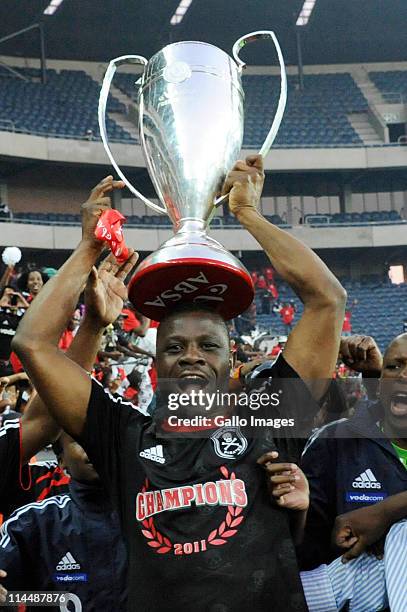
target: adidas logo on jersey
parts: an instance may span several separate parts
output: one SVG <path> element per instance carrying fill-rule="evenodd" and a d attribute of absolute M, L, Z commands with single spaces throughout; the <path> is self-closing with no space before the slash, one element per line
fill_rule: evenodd
<path fill-rule="evenodd" d="M 363 472 L 357 477 L 355 479 L 352 484 L 353 488 L 370 489 L 381 489 L 382 487 L 381 483 L 377 481 L 373 473 L 369 467 L 368 469 Z"/>
<path fill-rule="evenodd" d="M 56 567 L 57 572 L 58 571 L 75 570 L 80 569 L 80 564 L 76 562 L 71 553 L 67 552 L 60 561 Z"/>
<path fill-rule="evenodd" d="M 140 452 L 140 456 L 144 458 L 158 463 L 163 464 L 165 463 L 165 459 L 163 455 L 163 447 L 162 445 L 158 445 L 144 450 Z"/>

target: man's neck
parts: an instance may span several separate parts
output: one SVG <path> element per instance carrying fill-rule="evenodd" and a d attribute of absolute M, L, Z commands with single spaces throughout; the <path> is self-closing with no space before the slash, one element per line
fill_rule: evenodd
<path fill-rule="evenodd" d="M 382 424 L 382 429 L 391 442 L 400 448 L 404 450 L 407 450 L 407 438 L 403 438 L 398 435 L 386 421 Z"/>
<path fill-rule="evenodd" d="M 400 435 L 396 432 L 394 430 L 385 420 L 382 424 L 382 430 L 393 444 L 394 444 L 400 448 L 407 450 L 407 438 L 400 437 Z"/>
<path fill-rule="evenodd" d="M 405 438 L 394 438 L 396 439 L 392 439 L 393 444 L 404 450 L 407 450 L 407 439 Z"/>

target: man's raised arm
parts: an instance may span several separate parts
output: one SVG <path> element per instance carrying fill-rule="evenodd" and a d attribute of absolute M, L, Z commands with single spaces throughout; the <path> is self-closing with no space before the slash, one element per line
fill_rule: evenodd
<path fill-rule="evenodd" d="M 92 370 L 95 362 L 97 353 L 99 349 L 105 321 L 101 321 L 98 310 L 98 292 L 97 279 L 107 270 L 111 271 L 116 265 L 114 256 L 111 254 L 99 267 L 97 272 L 93 269 L 87 283 L 85 291 L 85 303 L 86 309 L 84 318 L 66 354 L 69 358 L 86 371 Z M 22 450 L 21 459 L 22 463 L 28 462 L 32 456 L 45 446 L 53 441 L 59 436 L 61 429 L 38 394 L 34 392 L 25 410 L 21 420 L 22 426 Z"/>
<path fill-rule="evenodd" d="M 264 178 L 262 157 L 257 155 L 247 157 L 246 162 L 239 161 L 228 175 L 222 193 L 229 193 L 229 205 L 231 211 L 241 223 L 261 245 L 280 277 L 290 285 L 304 304 L 304 312 L 299 322 L 291 333 L 284 351 L 284 358 L 309 385 L 315 397 L 319 399 L 325 391 L 333 372 L 337 358 L 346 300 L 346 292 L 336 278 L 316 254 L 308 247 L 287 232 L 275 226 L 266 220 L 256 208 L 260 199 Z"/>
<path fill-rule="evenodd" d="M 55 276 L 44 287 L 25 315 L 13 340 L 13 348 L 20 358 L 39 395 L 61 427 L 73 436 L 78 436 L 82 431 L 86 417 L 86 412 L 91 389 L 91 382 L 87 372 L 58 349 L 58 341 L 65 327 L 67 319 L 74 310 L 81 292 L 103 248 L 103 244 L 94 237 L 94 230 L 101 213 L 110 206 L 110 198 L 105 195 L 114 189 L 123 187 L 123 183 L 108 176 L 94 188 L 88 201 L 82 206 L 83 226 L 82 240 L 71 256 Z M 136 258 L 132 251 L 130 257 L 114 276 L 108 272 L 102 277 L 98 279 L 100 299 L 99 311 L 102 319 L 111 317 L 113 311 L 118 316 L 127 295 L 123 281 L 135 264 Z M 96 334 L 100 333 L 100 328 L 94 330 Z"/>

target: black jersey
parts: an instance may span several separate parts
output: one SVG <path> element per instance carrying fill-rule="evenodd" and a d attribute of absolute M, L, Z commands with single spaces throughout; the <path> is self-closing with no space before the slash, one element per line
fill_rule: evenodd
<path fill-rule="evenodd" d="M 19 417 L 7 421 L 0 429 L 0 513 L 5 519 L 17 508 L 28 503 L 37 502 L 56 495 L 66 493 L 69 487 L 70 478 L 59 466 L 56 461 L 42 462 L 25 465 L 20 465 L 21 445 L 20 439 L 21 433 L 21 422 Z"/>
<path fill-rule="evenodd" d="M 129 612 L 163 612 L 178 609 L 212 612 L 265 611 L 303 612 L 307 610 L 300 581 L 295 552 L 289 528 L 289 512 L 271 503 L 264 472 L 255 462 L 265 452 L 278 448 L 281 460 L 299 461 L 303 441 L 285 437 L 274 438 L 270 430 L 264 430 L 264 436 L 249 438 L 239 429 L 218 428 L 207 438 L 164 438 L 158 436 L 154 420 L 137 412 L 131 405 L 113 397 L 94 381 L 88 408 L 87 420 L 80 441 L 108 489 L 118 509 L 129 552 Z M 318 410 L 304 384 L 298 379 L 285 395 L 285 400 L 276 408 L 269 408 L 271 416 L 294 416 L 304 410 L 304 402 L 310 402 Z M 281 378 L 299 378 L 281 356 L 273 368 L 268 391 L 277 391 L 281 386 Z"/>
<path fill-rule="evenodd" d="M 17 310 L 6 307 L 0 307 L 0 360 L 6 361 L 9 360 L 11 352 L 11 343 L 21 319 L 25 313 L 25 309 L 17 309 Z"/>
<path fill-rule="evenodd" d="M 21 470 L 23 485 L 21 484 L 19 479 L 11 486 L 3 512 L 5 518 L 7 517 L 19 507 L 35 502 L 39 502 L 54 496 L 59 495 L 68 494 L 69 490 L 70 476 L 66 474 L 56 461 L 45 461 L 43 462 L 36 462 L 22 466 Z"/>
<path fill-rule="evenodd" d="M 5 513 L 8 505 L 8 501 L 15 492 L 19 479 L 20 436 L 20 419 L 16 418 L 8 421 L 0 428 L 0 514 Z"/>

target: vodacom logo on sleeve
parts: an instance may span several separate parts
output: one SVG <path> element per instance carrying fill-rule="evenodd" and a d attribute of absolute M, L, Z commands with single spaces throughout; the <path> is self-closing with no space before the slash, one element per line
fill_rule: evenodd
<path fill-rule="evenodd" d="M 220 472 L 224 478 L 214 482 L 201 483 L 162 490 L 148 491 L 149 482 L 147 478 L 142 488 L 136 499 L 136 516 L 142 527 L 142 534 L 147 539 L 147 543 L 156 553 L 163 554 L 171 552 L 176 555 L 197 553 L 206 551 L 209 546 L 218 546 L 226 544 L 238 531 L 244 519 L 243 508 L 247 506 L 248 501 L 244 482 L 236 477 L 234 472 L 230 473 L 225 466 L 220 466 Z M 191 507 L 193 503 L 196 506 L 214 505 L 225 506 L 226 510 L 224 519 L 217 528 L 211 531 L 206 538 L 191 542 L 175 543 L 159 532 L 154 523 L 154 515 L 165 511 Z"/>

